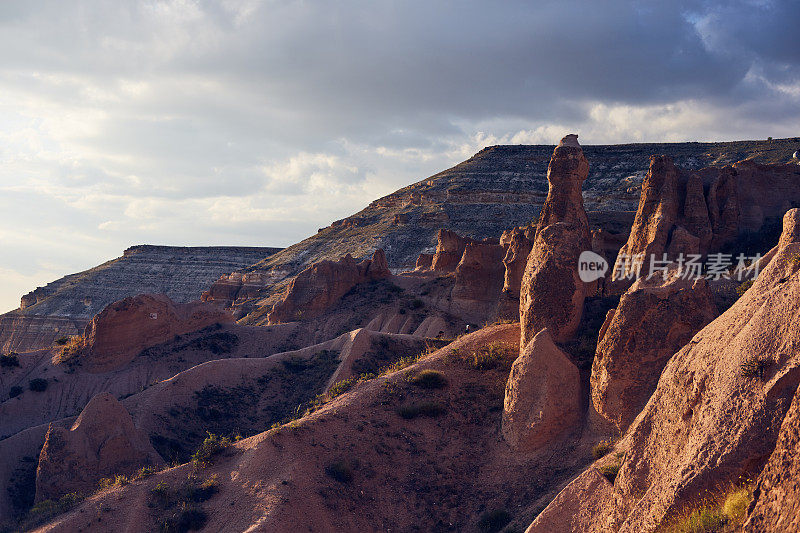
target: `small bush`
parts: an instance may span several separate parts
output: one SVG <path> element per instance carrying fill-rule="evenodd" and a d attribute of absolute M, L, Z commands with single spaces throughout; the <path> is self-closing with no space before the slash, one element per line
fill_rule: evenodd
<path fill-rule="evenodd" d="M 751 356 L 740 365 L 740 370 L 743 377 L 763 379 L 764 373 L 772 362 L 768 359 L 757 356 Z"/>
<path fill-rule="evenodd" d="M 500 367 L 505 369 L 510 367 L 516 353 L 511 346 L 500 343 L 492 343 L 481 347 L 471 354 L 467 355 L 465 359 L 468 367 L 478 370 L 488 370 Z"/>
<path fill-rule="evenodd" d="M 223 437 L 207 432 L 207 436 L 196 452 L 192 456 L 191 461 L 195 467 L 206 467 L 212 464 L 214 456 L 221 452 L 232 444 L 231 438 Z"/>
<path fill-rule="evenodd" d="M 189 485 L 186 490 L 186 500 L 191 502 L 198 503 L 206 501 L 219 491 L 219 485 L 216 476 L 211 476 L 210 478 L 205 480 L 199 485 Z"/>
<path fill-rule="evenodd" d="M 670 533 L 710 533 L 718 531 L 725 526 L 727 522 L 725 517 L 719 509 L 714 507 L 703 507 L 694 510 L 687 516 L 671 526 L 667 531 Z"/>
<path fill-rule="evenodd" d="M 600 473 L 609 480 L 609 482 L 613 484 L 619 472 L 621 465 L 619 464 L 609 464 L 611 465 L 606 465 L 599 468 Z"/>
<path fill-rule="evenodd" d="M 443 372 L 428 369 L 420 372 L 410 379 L 411 383 L 422 388 L 429 389 L 438 389 L 446 387 L 448 382 Z"/>
<path fill-rule="evenodd" d="M 84 497 L 76 493 L 69 493 L 56 500 L 44 500 L 34 505 L 20 522 L 21 529 L 26 530 L 33 529 L 59 515 L 71 510 L 83 501 Z"/>
<path fill-rule="evenodd" d="M 398 414 L 405 419 L 413 419 L 420 416 L 435 417 L 442 415 L 446 412 L 446 408 L 441 404 L 434 402 L 422 402 L 401 406 L 398 410 Z"/>
<path fill-rule="evenodd" d="M 603 440 L 593 447 L 592 451 L 592 455 L 596 460 L 601 458 L 608 454 L 612 448 L 613 445 L 611 441 Z"/>
<path fill-rule="evenodd" d="M 753 498 L 753 491 L 751 486 L 745 486 L 732 489 L 727 496 L 722 508 L 723 514 L 727 517 L 728 521 L 739 524 L 745 523 L 747 510 Z"/>
<path fill-rule="evenodd" d="M 68 337 L 66 341 L 60 344 L 61 348 L 52 360 L 54 364 L 74 363 L 77 357 L 85 346 L 83 337 L 78 335 L 79 336 L 74 336 Z"/>
<path fill-rule="evenodd" d="M 22 393 L 24 389 L 20 386 L 12 386 L 9 390 L 9 398 L 13 398 L 18 396 Z"/>
<path fill-rule="evenodd" d="M 48 380 L 41 378 L 36 378 L 29 381 L 29 390 L 37 392 L 43 392 L 47 389 L 48 385 Z"/>
<path fill-rule="evenodd" d="M 207 515 L 203 509 L 198 506 L 183 502 L 177 511 L 168 516 L 161 519 L 159 523 L 159 528 L 162 533 L 184 533 L 190 531 L 196 531 L 203 528 L 207 520 Z"/>
<path fill-rule="evenodd" d="M 19 367 L 20 365 L 19 361 L 18 354 L 14 352 L 9 353 L 0 355 L 0 367 L 7 368 Z"/>
<path fill-rule="evenodd" d="M 325 472 L 328 476 L 337 481 L 343 483 L 348 483 L 352 481 L 353 477 L 353 467 L 347 462 L 343 460 L 338 460 L 325 467 Z"/>
<path fill-rule="evenodd" d="M 739 297 L 743 296 L 746 291 L 753 285 L 754 281 L 755 280 L 748 280 L 743 283 L 736 288 L 736 292 Z"/>
<path fill-rule="evenodd" d="M 62 346 L 68 343 L 71 337 L 67 336 L 63 336 L 55 340 L 55 345 Z"/>
<path fill-rule="evenodd" d="M 504 510 L 494 510 L 494 511 L 483 513 L 479 519 L 478 526 L 481 532 L 490 533 L 496 533 L 500 531 L 510 522 L 512 517 L 508 511 Z"/>

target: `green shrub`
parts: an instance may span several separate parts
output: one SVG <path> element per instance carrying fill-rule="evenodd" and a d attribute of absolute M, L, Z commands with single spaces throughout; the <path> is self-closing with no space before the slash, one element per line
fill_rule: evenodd
<path fill-rule="evenodd" d="M 422 388 L 429 389 L 437 389 L 444 388 L 448 382 L 445 376 L 442 372 L 430 369 L 426 369 L 413 376 L 410 380 L 411 383 Z"/>
<path fill-rule="evenodd" d="M 69 493 L 56 500 L 44 500 L 34 505 L 20 522 L 21 529 L 26 530 L 33 529 L 45 523 L 55 517 L 72 509 L 84 500 L 83 496 L 76 493 Z"/>
<path fill-rule="evenodd" d="M 47 389 L 48 385 L 48 380 L 41 378 L 36 378 L 29 381 L 29 390 L 37 392 L 43 392 Z"/>
<path fill-rule="evenodd" d="M 162 533 L 184 533 L 190 531 L 196 531 L 202 529 L 207 521 L 207 515 L 205 511 L 198 506 L 184 502 L 177 511 L 163 518 L 159 522 L 159 528 Z"/>
<path fill-rule="evenodd" d="M 736 288 L 736 292 L 739 297 L 743 296 L 746 291 L 753 285 L 754 281 L 755 280 L 748 280 L 743 283 Z"/>
<path fill-rule="evenodd" d="M 611 483 L 613 484 L 621 468 L 621 463 L 613 463 L 602 466 L 598 468 L 599 472 Z"/>
<path fill-rule="evenodd" d="M 751 356 L 740 365 L 740 370 L 743 377 L 763 379 L 764 373 L 772 363 L 769 359 L 757 356 Z"/>
<path fill-rule="evenodd" d="M 20 365 L 18 355 L 16 352 L 12 352 L 0 355 L 0 367 L 7 368 L 19 367 Z"/>
<path fill-rule="evenodd" d="M 343 460 L 338 460 L 325 467 L 325 472 L 328 476 L 337 481 L 343 483 L 348 483 L 352 481 L 353 477 L 353 466 L 349 463 Z"/>
<path fill-rule="evenodd" d="M 198 503 L 206 501 L 219 491 L 219 485 L 216 476 L 212 476 L 208 479 L 204 480 L 201 484 L 197 485 L 191 484 L 187 486 L 185 499 L 190 502 Z"/>
<path fill-rule="evenodd" d="M 192 464 L 196 467 L 206 467 L 212 464 L 214 457 L 232 444 L 231 438 L 223 437 L 207 432 L 207 436 L 197 450 L 192 456 Z"/>
<path fill-rule="evenodd" d="M 398 410 L 398 414 L 405 419 L 413 419 L 420 416 L 435 417 L 442 415 L 446 412 L 446 408 L 442 404 L 434 402 L 422 402 L 401 406 Z"/>
<path fill-rule="evenodd" d="M 66 342 L 62 343 L 61 348 L 53 360 L 53 364 L 61 364 L 71 362 L 69 363 L 75 362 L 75 358 L 80 354 L 85 345 L 84 340 L 82 336 L 72 336 L 67 338 Z"/>
<path fill-rule="evenodd" d="M 490 370 L 498 367 L 508 369 L 518 353 L 510 346 L 502 343 L 496 342 L 481 347 L 465 357 L 465 361 L 469 367 L 478 370 Z"/>
<path fill-rule="evenodd" d="M 613 443 L 607 440 L 603 440 L 593 447 L 592 451 L 592 455 L 596 460 L 601 458 L 608 454 L 611 449 L 612 449 Z"/>
<path fill-rule="evenodd" d="M 12 386 L 9 390 L 9 398 L 13 398 L 19 396 L 25 390 L 20 386 Z"/>
<path fill-rule="evenodd" d="M 483 513 L 480 518 L 478 523 L 479 531 L 487 533 L 496 533 L 502 530 L 511 520 L 511 516 L 509 512 L 505 510 L 494 510 L 494 511 Z"/>

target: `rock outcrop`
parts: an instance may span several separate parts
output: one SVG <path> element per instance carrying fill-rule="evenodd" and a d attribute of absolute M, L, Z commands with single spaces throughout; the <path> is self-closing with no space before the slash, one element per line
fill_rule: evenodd
<path fill-rule="evenodd" d="M 520 356 L 514 361 L 506 386 L 502 423 L 502 434 L 506 441 L 517 450 L 531 452 L 552 444 L 559 438 L 575 428 L 581 418 L 581 400 L 579 371 L 567 355 L 555 345 L 547 329 L 542 329 L 521 351 Z"/>
<path fill-rule="evenodd" d="M 455 270 L 455 283 L 452 293 L 453 299 L 474 300 L 488 302 L 496 302 L 500 295 L 503 285 L 503 279 L 505 271 L 502 259 L 505 253 L 504 249 L 500 244 L 477 243 L 469 243 L 465 248 L 463 255 Z"/>
<path fill-rule="evenodd" d="M 518 300 L 519 298 L 522 280 L 527 262 L 528 257 L 532 249 L 535 236 L 535 227 L 531 226 L 514 228 L 505 232 L 501 238 L 501 245 L 506 245 L 506 253 L 503 259 L 503 263 L 505 266 L 503 293 L 509 297 Z"/>
<path fill-rule="evenodd" d="M 99 480 L 105 477 L 130 474 L 140 467 L 150 465 L 162 465 L 164 462 L 151 445 L 146 435 L 135 427 L 130 415 L 120 403 L 109 393 L 101 393 L 93 398 L 86 406 L 70 429 L 51 425 L 40 453 L 36 477 L 36 502 L 56 498 L 71 492 L 85 495 L 96 489 Z"/>
<path fill-rule="evenodd" d="M 554 151 L 548 171 L 549 190 L 537 228 L 536 237 L 525 268 L 520 295 L 520 317 L 522 329 L 522 345 L 526 345 L 540 329 L 547 327 L 555 342 L 564 342 L 572 337 L 580 324 L 587 288 L 580 278 L 578 270 L 578 258 L 582 252 L 590 249 L 591 243 L 589 228 L 581 193 L 581 187 L 588 174 L 588 164 L 575 135 L 567 135 Z"/>
<path fill-rule="evenodd" d="M 758 478 L 754 496 L 754 502 L 743 530 L 749 533 L 758 533 L 770 531 L 779 532 L 793 532 L 800 531 L 800 459 L 797 452 L 800 447 L 800 387 L 796 392 L 790 408 L 783 421 L 776 446 L 766 466 Z"/>
<path fill-rule="evenodd" d="M 800 242 L 792 241 L 787 229 L 783 246 L 747 292 L 722 315 L 702 330 L 683 348 L 669 360 L 649 401 L 616 446 L 626 452 L 614 485 L 614 506 L 606 506 L 591 518 L 591 523 L 603 523 L 603 531 L 637 532 L 654 530 L 671 517 L 696 504 L 708 491 L 741 478 L 756 475 L 775 448 L 782 422 L 800 382 L 800 331 L 796 323 L 800 308 Z M 586 508 L 597 509 L 591 493 L 580 494 Z M 590 531 L 588 523 L 580 531 Z"/>
<path fill-rule="evenodd" d="M 361 283 L 383 279 L 391 276 L 383 250 L 379 249 L 373 253 L 372 258 L 357 262 L 348 254 L 336 262 L 323 261 L 306 268 L 291 281 L 282 301 L 274 305 L 268 316 L 269 324 L 276 324 L 317 317 L 334 305 L 351 289 Z"/>
<path fill-rule="evenodd" d="M 681 254 L 705 254 L 719 251 L 736 240 L 739 235 L 758 232 L 768 220 L 781 217 L 787 210 L 800 203 L 800 189 L 796 186 L 800 178 L 800 169 L 797 165 L 785 164 L 764 165 L 749 161 L 742 161 L 731 166 L 687 170 L 676 166 L 669 156 L 652 156 L 648 173 L 642 185 L 642 192 L 634 222 L 628 241 L 621 249 L 613 275 L 617 286 L 622 290 L 636 275 L 637 262 L 631 257 L 642 254 L 646 265 L 652 255 L 659 260 L 666 254 L 669 259 L 675 259 Z"/>
<path fill-rule="evenodd" d="M 185 304 L 176 304 L 164 295 L 140 295 L 133 297 L 129 297 L 109 305 L 91 320 L 84 330 L 83 339 L 84 345 L 82 359 L 91 372 L 107 372 L 123 366 L 131 361 L 145 348 L 170 340 L 176 336 L 198 330 L 216 323 L 228 323 L 233 321 L 231 314 L 213 304 L 197 302 Z"/>
<path fill-rule="evenodd" d="M 648 280 L 641 278 L 623 295 L 617 308 L 610 311 L 605 323 L 600 332 L 596 354 L 592 364 L 591 383 L 591 396 L 596 411 L 620 430 L 624 430 L 641 410 L 654 390 L 663 369 L 670 357 L 690 341 L 693 336 L 715 318 L 718 314 L 708 282 L 703 278 L 693 281 L 674 277 L 665 283 L 660 276 Z"/>

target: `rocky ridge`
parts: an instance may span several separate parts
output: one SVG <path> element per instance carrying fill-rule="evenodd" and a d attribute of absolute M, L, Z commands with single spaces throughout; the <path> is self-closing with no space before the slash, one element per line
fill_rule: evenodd
<path fill-rule="evenodd" d="M 36 289 L 22 297 L 19 309 L 0 316 L 0 351 L 26 351 L 49 347 L 60 336 L 80 334 L 87 322 L 109 304 L 127 297 L 145 293 L 166 295 L 175 302 L 184 303 L 199 299 L 203 291 L 221 275 L 247 266 L 277 252 L 280 248 L 250 247 L 177 247 L 142 245 L 129 248 L 120 257 L 80 273 L 72 274 Z"/>
<path fill-rule="evenodd" d="M 242 285 L 248 288 L 235 303 L 239 316 L 252 315 L 246 318 L 246 323 L 266 323 L 265 312 L 258 310 L 273 305 L 290 279 L 308 265 L 324 260 L 335 260 L 348 254 L 357 259 L 367 258 L 379 247 L 385 251 L 389 266 L 395 271 L 413 268 L 420 253 L 433 253 L 438 231 L 443 228 L 474 239 L 498 239 L 505 230 L 517 226 L 525 226 L 537 220 L 548 191 L 546 175 L 553 145 L 499 145 L 485 148 L 469 159 L 449 169 L 374 201 L 362 211 L 319 230 L 317 234 L 235 274 L 233 278 L 245 278 L 244 283 L 227 276 L 220 281 L 228 286 L 227 291 L 236 293 Z M 591 228 L 602 228 L 607 231 L 624 232 L 628 230 L 638 203 L 641 183 L 647 171 L 651 154 L 667 154 L 680 166 L 689 169 L 727 165 L 750 158 L 759 163 L 782 163 L 790 160 L 800 139 L 778 139 L 767 141 L 742 141 L 719 143 L 664 143 L 584 146 L 584 152 L 591 165 L 583 190 L 584 203 Z"/>

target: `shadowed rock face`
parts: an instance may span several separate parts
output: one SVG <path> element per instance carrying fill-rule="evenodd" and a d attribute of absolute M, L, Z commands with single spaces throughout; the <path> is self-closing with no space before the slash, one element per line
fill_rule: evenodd
<path fill-rule="evenodd" d="M 578 258 L 582 252 L 591 249 L 591 240 L 580 188 L 588 174 L 588 164 L 577 142 L 577 136 L 569 135 L 563 139 L 561 144 L 554 150 L 548 172 L 549 190 L 539 222 L 533 246 L 528 258 L 520 292 L 520 316 L 522 331 L 522 346 L 526 345 L 540 329 L 547 328 L 556 342 L 564 342 L 572 337 L 580 324 L 587 289 L 578 276 Z"/>
<path fill-rule="evenodd" d="M 310 266 L 293 279 L 286 292 L 282 301 L 274 306 L 268 317 L 270 324 L 282 323 L 319 316 L 342 298 L 350 289 L 361 283 L 383 279 L 391 276 L 383 250 L 377 250 L 370 260 L 365 260 L 357 263 L 349 254 L 336 262 L 324 261 Z"/>
<path fill-rule="evenodd" d="M 800 531 L 800 459 L 797 452 L 800 447 L 800 389 L 798 389 L 781 427 L 777 443 L 768 463 L 758 478 L 754 497 L 755 501 L 743 530 L 749 533 L 758 533 L 768 531 Z"/>
<path fill-rule="evenodd" d="M 581 415 L 581 403 L 579 371 L 566 354 L 555 345 L 547 329 L 542 329 L 522 351 L 514 362 L 506 386 L 502 424 L 503 437 L 515 449 L 527 452 L 535 451 L 553 443 L 561 436 L 571 431 L 576 427 Z"/>
<path fill-rule="evenodd" d="M 653 156 L 648 173 L 642 185 L 642 193 L 629 239 L 621 250 L 614 272 L 614 279 L 622 290 L 625 286 L 625 280 L 636 267 L 630 261 L 626 263 L 625 258 L 643 253 L 646 260 L 653 254 L 658 260 L 665 254 L 672 260 L 680 254 L 705 254 L 719 251 L 742 234 L 759 231 L 768 219 L 782 216 L 787 210 L 800 203 L 800 166 L 789 164 L 762 165 L 751 161 L 743 161 L 727 167 L 689 170 L 676 166 L 669 156 Z"/>
<path fill-rule="evenodd" d="M 620 430 L 624 430 L 642 409 L 655 388 L 662 370 L 671 356 L 692 339 L 694 335 L 718 315 L 713 297 L 705 278 L 693 282 L 676 277 L 664 283 L 659 277 L 648 280 L 640 279 L 622 296 L 618 307 L 610 312 L 600 332 L 596 355 L 593 361 L 591 379 L 591 396 L 596 411 Z"/>
<path fill-rule="evenodd" d="M 70 492 L 82 494 L 91 493 L 101 478 L 130 474 L 140 467 L 148 465 L 163 465 L 163 461 L 153 448 L 144 432 L 135 428 L 131 416 L 119 402 L 109 393 L 101 393 L 93 398 L 86 406 L 70 429 L 51 425 L 40 454 L 36 477 L 36 501 L 55 499 Z"/>
<path fill-rule="evenodd" d="M 213 304 L 197 302 L 186 304 L 175 304 L 165 295 L 141 295 L 124 299 L 108 306 L 91 320 L 85 329 L 83 337 L 85 345 L 83 358 L 91 372 L 106 372 L 120 367 L 130 362 L 145 348 L 170 340 L 175 336 L 198 330 L 216 323 L 229 323 L 233 321 L 231 314 Z"/>

